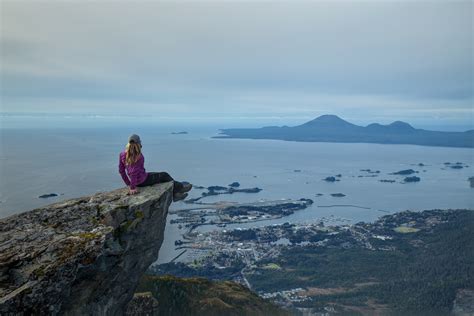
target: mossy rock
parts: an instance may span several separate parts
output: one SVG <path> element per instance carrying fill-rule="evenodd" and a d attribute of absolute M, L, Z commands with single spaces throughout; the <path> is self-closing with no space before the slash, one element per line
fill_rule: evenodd
<path fill-rule="evenodd" d="M 144 212 L 140 210 L 136 210 L 135 213 L 135 218 L 140 219 L 144 218 Z"/>

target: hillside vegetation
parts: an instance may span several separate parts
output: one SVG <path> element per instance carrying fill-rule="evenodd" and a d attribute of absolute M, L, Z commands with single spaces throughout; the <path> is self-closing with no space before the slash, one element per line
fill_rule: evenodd
<path fill-rule="evenodd" d="M 217 282 L 202 278 L 178 278 L 170 275 L 160 276 L 153 276 L 145 275 L 140 282 L 137 292 L 146 293 L 145 296 L 153 296 L 146 300 L 141 300 L 149 302 L 154 299 L 156 303 L 148 304 L 148 307 L 153 304 L 152 313 L 149 308 L 147 313 L 154 315 L 166 315 L 170 316 L 181 315 L 205 315 L 214 316 L 221 315 L 232 316 L 244 315 L 253 316 L 262 315 L 285 316 L 290 314 L 262 298 L 252 292 L 242 285 L 231 281 L 221 281 Z M 131 310 L 128 315 L 134 315 L 144 314 L 142 310 L 135 309 L 135 314 Z M 144 295 L 137 295 L 134 300 L 140 301 Z"/>

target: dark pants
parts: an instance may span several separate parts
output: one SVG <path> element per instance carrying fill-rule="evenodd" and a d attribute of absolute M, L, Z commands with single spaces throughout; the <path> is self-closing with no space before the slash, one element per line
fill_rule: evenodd
<path fill-rule="evenodd" d="M 149 172 L 147 177 L 144 182 L 136 186 L 141 187 L 148 186 L 156 184 L 165 182 L 174 181 L 173 195 L 179 192 L 183 189 L 183 185 L 180 181 L 176 181 L 166 172 Z"/>

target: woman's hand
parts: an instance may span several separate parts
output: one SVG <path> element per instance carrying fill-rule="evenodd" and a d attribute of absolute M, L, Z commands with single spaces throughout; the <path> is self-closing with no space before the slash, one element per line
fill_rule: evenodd
<path fill-rule="evenodd" d="M 130 189 L 128 194 L 131 195 L 137 194 L 138 192 L 138 190 L 136 189 Z"/>

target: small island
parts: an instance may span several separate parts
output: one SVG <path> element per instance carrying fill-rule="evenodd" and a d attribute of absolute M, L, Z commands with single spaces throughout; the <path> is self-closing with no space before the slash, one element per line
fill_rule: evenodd
<path fill-rule="evenodd" d="M 330 176 L 323 179 L 323 180 L 327 182 L 333 182 L 340 181 L 338 178 L 337 180 L 335 176 Z"/>
<path fill-rule="evenodd" d="M 55 193 L 50 193 L 48 194 L 44 194 L 39 196 L 38 198 L 43 198 L 43 199 L 59 196 L 59 194 Z"/>
<path fill-rule="evenodd" d="M 444 165 L 452 169 L 460 169 L 467 168 L 470 167 L 466 164 L 462 162 L 450 163 L 452 162 L 445 162 Z"/>
<path fill-rule="evenodd" d="M 371 174 L 379 174 L 380 172 L 380 170 L 363 169 L 362 169 L 359 171 L 364 172 Z"/>
<path fill-rule="evenodd" d="M 419 182 L 421 179 L 419 177 L 415 176 L 409 176 L 411 177 L 406 177 L 404 180 L 405 183 L 415 182 Z"/>
<path fill-rule="evenodd" d="M 175 135 L 185 135 L 189 133 L 186 131 L 181 131 L 179 132 L 173 132 L 170 134 Z"/>
<path fill-rule="evenodd" d="M 396 172 L 390 174 L 393 175 L 410 175 L 418 172 L 412 169 L 405 169 L 407 170 L 403 170 Z"/>
<path fill-rule="evenodd" d="M 386 183 L 395 183 L 396 181 L 397 180 L 386 179 L 383 179 L 379 180 L 379 182 Z"/>

